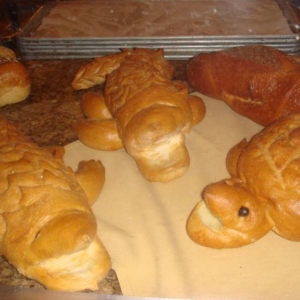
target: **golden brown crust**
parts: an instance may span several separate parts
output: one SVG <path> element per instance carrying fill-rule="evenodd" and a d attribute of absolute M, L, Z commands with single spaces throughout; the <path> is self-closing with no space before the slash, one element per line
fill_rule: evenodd
<path fill-rule="evenodd" d="M 118 68 L 107 76 L 104 93 L 106 105 L 113 116 L 126 102 L 128 102 L 140 92 L 152 86 L 159 85 L 169 85 L 174 72 L 174 67 L 169 62 L 164 59 L 162 49 L 153 51 L 144 49 L 137 49 L 129 54 L 123 62 L 120 68 Z"/>
<path fill-rule="evenodd" d="M 187 223 L 187 231 L 192 240 L 205 246 L 213 248 L 229 248 L 240 247 L 255 242 L 269 232 L 273 228 L 273 223 L 268 215 L 263 202 L 257 201 L 256 197 L 248 191 L 246 186 L 238 180 L 231 179 L 208 185 L 203 192 L 203 197 L 204 201 L 200 202 L 193 210 Z M 243 209 L 250 213 L 241 213 Z"/>
<path fill-rule="evenodd" d="M 0 253 L 24 275 L 37 280 L 47 288 L 68 291 L 74 291 L 86 289 L 97 290 L 97 283 L 105 277 L 110 268 L 110 257 L 97 236 L 97 224 L 89 203 L 95 200 L 96 192 L 102 191 L 97 185 L 103 181 L 104 169 L 100 162 L 91 161 L 80 164 L 77 174 L 65 166 L 62 158 L 63 152 L 59 149 L 41 149 L 20 134 L 15 127 L 4 119 L 0 119 L 0 183 Z"/>
<path fill-rule="evenodd" d="M 227 227 L 244 232 L 253 237 L 260 237 L 267 233 L 272 228 L 273 224 L 268 222 L 266 210 L 266 204 L 264 201 L 260 201 L 249 191 L 247 186 L 242 181 L 235 179 L 228 179 L 215 184 L 211 184 L 205 189 L 203 194 L 207 204 L 210 208 L 212 213 L 220 219 L 222 219 L 222 223 Z M 238 213 L 241 207 L 249 208 L 249 214 Z M 232 210 L 236 212 L 236 214 L 232 214 Z"/>
<path fill-rule="evenodd" d="M 144 90 L 134 97 L 118 111 L 117 118 L 119 126 L 119 132 L 125 148 L 130 155 L 135 159 L 141 172 L 147 180 L 154 181 L 167 182 L 184 174 L 188 168 L 190 163 L 189 155 L 185 145 L 185 134 L 190 131 L 192 118 L 192 112 L 186 99 L 187 95 L 187 91 L 183 89 L 177 91 L 168 85 L 164 86 L 154 86 Z M 159 103 L 156 102 L 159 98 Z"/>
<path fill-rule="evenodd" d="M 248 144 L 247 140 L 245 139 L 243 139 L 243 140 L 230 149 L 226 157 L 226 167 L 228 172 L 231 177 L 236 178 L 238 177 L 238 161 L 241 154 Z"/>
<path fill-rule="evenodd" d="M 263 236 L 268 230 L 272 230 L 284 238 L 295 241 L 300 241 L 300 185 L 299 181 L 300 175 L 300 113 L 286 116 L 280 119 L 257 134 L 248 142 L 244 140 L 231 149 L 228 154 L 227 166 L 232 176 L 231 179 L 212 184 L 205 188 L 203 198 L 207 208 L 205 215 L 212 214 L 216 220 L 212 225 L 208 225 L 204 222 L 205 218 L 199 210 L 203 205 L 196 207 L 188 221 L 187 230 L 193 240 L 209 247 L 226 248 L 236 247 L 250 243 Z M 240 206 L 246 208 L 241 216 L 237 213 Z M 236 231 L 231 241 L 228 229 Z M 251 221 L 251 224 L 236 222 L 241 219 Z M 226 235 L 226 242 L 224 236 Z"/>
<path fill-rule="evenodd" d="M 206 113 L 206 108 L 204 103 L 201 97 L 194 95 L 189 95 L 187 99 L 192 111 L 192 126 L 194 126 L 201 122 L 204 118 Z"/>
<path fill-rule="evenodd" d="M 99 92 L 88 91 L 88 92 L 84 94 L 80 103 L 82 112 L 88 119 L 99 120 L 107 119 L 112 118 L 111 114 L 106 106 L 103 94 Z"/>
<path fill-rule="evenodd" d="M 16 103 L 22 101 L 26 99 L 30 93 L 31 86 L 30 81 L 29 75 L 25 66 L 16 60 L 13 52 L 12 54 L 10 48 L 9 51 L 4 51 L 2 47 L 1 53 L 8 56 L 0 57 L 0 107 L 9 104 Z"/>
<path fill-rule="evenodd" d="M 117 122 L 119 135 L 127 152 L 136 160 L 140 171 L 147 180 L 151 181 L 168 182 L 183 175 L 189 167 L 189 155 L 185 145 L 185 136 L 190 130 L 192 126 L 192 111 L 188 101 L 188 90 L 184 83 L 171 80 L 175 69 L 163 57 L 162 50 L 154 51 L 138 50 L 129 56 L 118 69 L 108 76 L 104 93 L 107 106 Z"/>
<path fill-rule="evenodd" d="M 300 213 L 299 204 L 300 187 L 298 179 L 300 175 L 300 165 L 299 161 L 300 153 L 299 149 L 300 139 L 300 114 L 293 114 L 279 120 L 272 126 L 268 127 L 253 138 L 247 147 L 247 151 L 244 151 L 239 158 L 238 173 L 240 178 L 245 178 L 248 186 L 250 190 L 255 192 L 259 197 L 265 199 L 271 203 L 268 208 L 275 223 L 275 227 L 274 231 L 285 238 L 293 240 L 300 240 L 300 224 L 299 217 Z"/>
<path fill-rule="evenodd" d="M 290 113 L 300 112 L 300 101 L 298 101 L 300 94 L 300 84 L 299 80 L 300 72 L 300 64 L 290 56 L 283 52 L 271 47 L 260 45 L 254 45 L 252 46 L 242 46 L 225 50 L 201 54 L 192 58 L 188 63 L 186 71 L 187 78 L 191 85 L 198 91 L 213 98 L 225 101 L 236 112 L 249 118 L 261 125 L 265 126 L 269 125 L 279 118 Z"/>
<path fill-rule="evenodd" d="M 7 62 L 13 61 L 17 61 L 16 55 L 15 55 L 14 51 L 6 47 L 2 46 L 0 46 L 0 64 Z"/>
<path fill-rule="evenodd" d="M 82 161 L 79 163 L 77 171 L 75 172 L 75 176 L 77 181 L 84 190 L 86 194 L 90 204 L 91 205 L 96 201 L 101 192 L 105 182 L 105 169 L 103 165 L 100 161 L 91 160 L 89 161 Z M 97 181 L 94 180 L 97 179 Z"/>
<path fill-rule="evenodd" d="M 73 124 L 73 129 L 76 135 L 81 142 L 88 147 L 99 150 L 108 151 L 118 150 L 123 148 L 123 143 L 119 136 L 115 119 L 111 119 L 97 120 L 91 120 L 87 119 L 85 120 L 81 120 Z"/>
<path fill-rule="evenodd" d="M 84 101 L 83 111 L 89 118 L 74 125 L 75 132 L 80 140 L 86 145 L 93 148 L 103 150 L 112 150 L 119 149 L 121 145 L 136 161 L 141 172 L 147 180 L 166 182 L 181 176 L 189 166 L 189 156 L 185 144 L 185 136 L 190 130 L 194 126 L 202 120 L 205 114 L 205 107 L 201 98 L 194 96 L 189 97 L 187 86 L 183 82 L 171 80 L 175 69 L 163 56 L 163 49 L 156 50 L 136 49 L 121 54 L 127 53 L 125 58 L 116 69 L 111 72 L 107 73 L 104 92 L 104 100 L 107 107 L 113 119 L 103 118 L 101 113 L 94 119 L 89 112 L 98 110 L 95 105 L 101 110 L 103 101 Z M 107 60 L 112 61 L 113 56 L 109 56 Z M 104 64 L 105 56 L 99 65 Z M 119 62 L 119 56 L 115 57 Z M 105 70 L 100 71 L 102 75 Z"/>

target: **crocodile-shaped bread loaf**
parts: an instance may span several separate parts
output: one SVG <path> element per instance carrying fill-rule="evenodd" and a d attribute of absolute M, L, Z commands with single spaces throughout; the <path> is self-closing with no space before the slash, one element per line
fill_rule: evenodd
<path fill-rule="evenodd" d="M 66 291 L 93 290 L 98 289 L 98 282 L 106 276 L 110 269 L 110 257 L 97 235 L 97 226 L 96 219 L 91 209 L 91 204 L 96 200 L 102 189 L 105 179 L 105 170 L 101 162 L 92 160 L 79 163 L 78 171 L 74 172 L 70 167 L 66 167 L 63 161 L 64 148 L 52 148 L 46 149 L 38 147 L 27 138 L 22 136 L 15 125 L 1 118 L 0 123 L 0 253 L 25 276 L 36 280 L 49 289 Z"/>
<path fill-rule="evenodd" d="M 103 95 L 87 94 L 91 97 L 85 97 L 82 106 L 83 112 L 87 118 L 74 124 L 74 129 L 80 141 L 90 147 L 101 150 L 115 150 L 124 147 L 128 154 L 134 158 L 143 176 L 150 181 L 168 182 L 183 175 L 189 167 L 190 161 L 188 151 L 185 145 L 185 138 L 193 126 L 199 123 L 205 115 L 205 107 L 201 98 L 188 94 L 187 86 L 182 81 L 172 80 L 174 68 L 165 58 L 163 50 L 133 49 L 95 59 L 78 70 L 72 83 L 74 89 L 86 89 L 98 84 L 105 83 Z"/>

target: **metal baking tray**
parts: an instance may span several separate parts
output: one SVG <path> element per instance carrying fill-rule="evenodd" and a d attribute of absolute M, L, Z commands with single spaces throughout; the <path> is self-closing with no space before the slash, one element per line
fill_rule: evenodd
<path fill-rule="evenodd" d="M 146 48 L 164 48 L 166 59 L 187 59 L 201 52 L 210 52 L 241 45 L 262 44 L 268 45 L 277 48 L 290 54 L 296 55 L 300 54 L 300 27 L 298 5 L 293 5 L 293 1 L 278 0 L 274 0 L 281 10 L 291 32 L 290 34 L 266 34 L 258 35 L 254 34 L 230 35 L 191 35 L 182 33 L 179 35 L 149 35 L 145 34 L 118 36 L 98 36 L 64 37 L 36 37 L 35 33 L 41 24 L 44 18 L 48 16 L 52 9 L 56 6 L 61 4 L 73 6 L 74 4 L 83 3 L 82 1 L 65 1 L 51 2 L 44 5 L 35 13 L 17 37 L 17 43 L 23 60 L 46 59 L 76 59 L 91 58 L 119 52 L 121 48 L 145 47 Z M 142 0 L 102 0 L 95 1 L 99 7 L 110 2 L 111 5 L 130 5 L 135 2 L 157 4 L 166 6 L 178 3 L 188 5 L 200 0 L 150 0 L 146 1 Z M 177 21 L 173 16 L 172 22 Z M 83 1 L 86 3 L 92 3 L 89 1 Z"/>

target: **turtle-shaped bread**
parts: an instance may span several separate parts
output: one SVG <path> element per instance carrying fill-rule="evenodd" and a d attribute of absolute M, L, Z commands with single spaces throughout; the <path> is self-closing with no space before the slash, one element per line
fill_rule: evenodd
<path fill-rule="evenodd" d="M 249 142 L 243 140 L 230 150 L 226 159 L 226 165 L 231 178 L 210 184 L 203 190 L 203 200 L 198 203 L 192 211 L 187 221 L 187 233 L 194 242 L 208 247 L 219 248 L 230 248 L 243 246 L 255 242 L 272 230 L 280 236 L 291 241 L 300 241 L 300 114 L 293 114 L 280 119 L 254 136 Z"/>
<path fill-rule="evenodd" d="M 5 106 L 9 104 L 16 103 L 20 102 L 24 100 L 29 96 L 31 89 L 31 83 L 29 74 L 24 64 L 19 61 L 18 60 L 13 50 L 3 46 L 0 46 L 0 107 Z"/>

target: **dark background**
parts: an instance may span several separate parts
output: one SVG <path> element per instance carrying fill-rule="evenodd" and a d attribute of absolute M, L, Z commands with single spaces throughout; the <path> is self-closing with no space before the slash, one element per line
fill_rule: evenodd
<path fill-rule="evenodd" d="M 47 2 L 59 2 L 59 0 L 17 0 L 0 0 L 0 38 L 6 38 L 12 35 L 21 27 L 27 22 L 37 9 Z M 71 1 L 73 0 L 68 0 Z"/>

